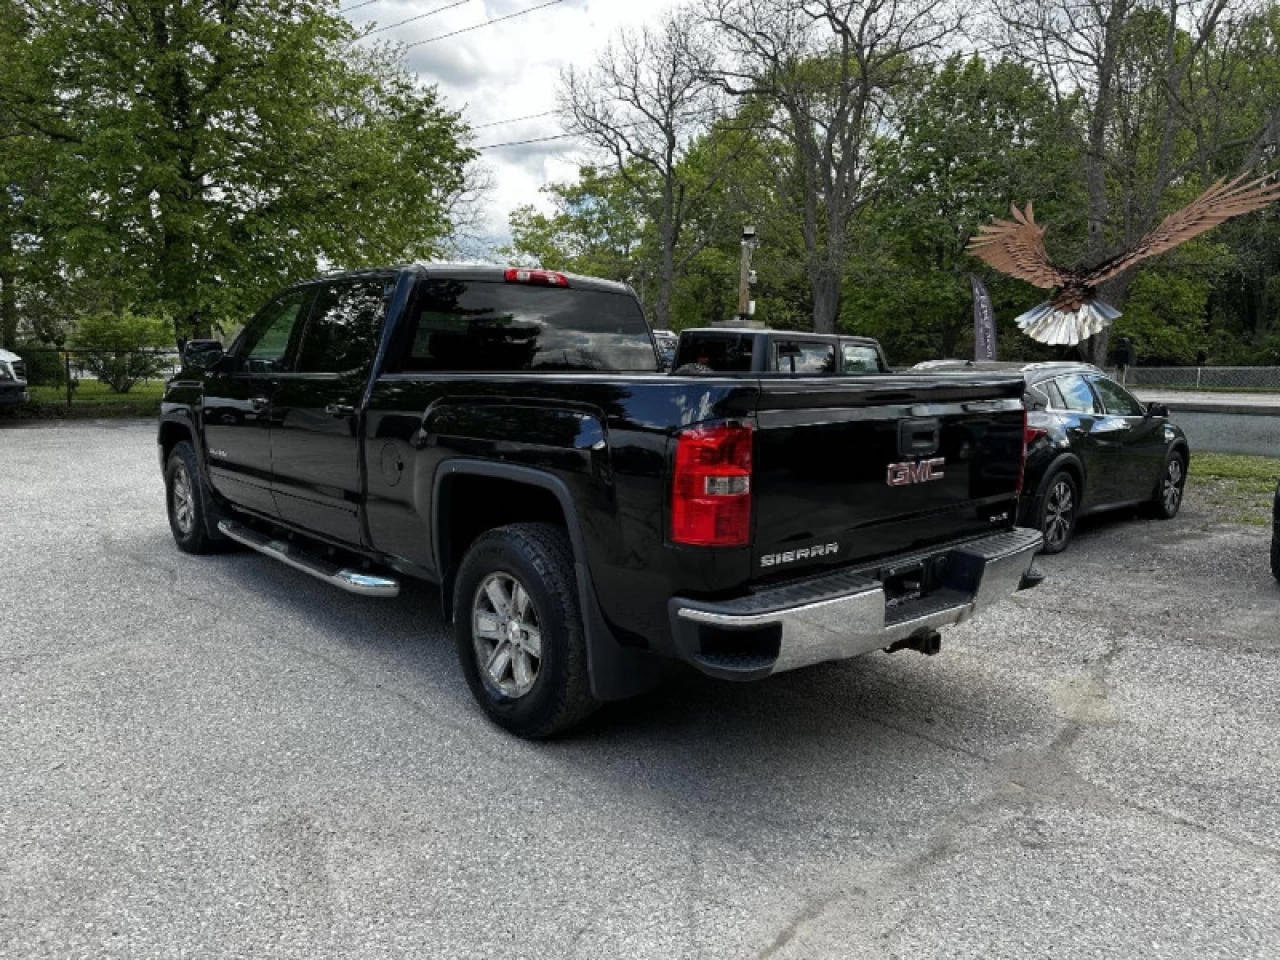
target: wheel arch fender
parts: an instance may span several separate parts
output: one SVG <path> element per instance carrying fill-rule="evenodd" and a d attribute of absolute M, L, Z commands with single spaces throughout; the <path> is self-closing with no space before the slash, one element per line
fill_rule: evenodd
<path fill-rule="evenodd" d="M 1087 474 L 1083 463 L 1077 455 L 1071 452 L 1063 452 L 1056 457 L 1045 469 L 1041 480 L 1036 492 L 1036 497 L 1043 497 L 1048 490 L 1049 482 L 1055 474 L 1064 470 L 1070 474 L 1076 483 L 1082 504 L 1086 496 L 1086 484 Z"/>
<path fill-rule="evenodd" d="M 197 490 L 205 505 L 204 513 L 206 530 L 210 537 L 221 540 L 222 534 L 217 528 L 219 509 L 210 509 L 210 501 L 216 501 L 217 497 L 209 480 L 201 435 L 185 408 L 180 408 L 176 411 L 161 413 L 157 437 L 157 443 L 162 475 L 167 468 L 168 458 L 175 446 L 184 440 L 190 443 L 194 453 L 197 472 Z"/>
<path fill-rule="evenodd" d="M 447 621 L 452 622 L 455 615 L 452 596 L 456 570 L 451 569 L 452 546 L 449 541 L 449 526 L 445 521 L 448 511 L 447 486 L 457 478 L 467 476 L 495 478 L 537 488 L 551 494 L 559 504 L 574 556 L 574 573 L 583 625 L 593 695 L 601 701 L 621 699 L 645 692 L 658 682 L 658 664 L 651 654 L 621 646 L 610 629 L 599 606 L 589 565 L 580 519 L 569 486 L 558 476 L 532 467 L 455 457 L 440 464 L 432 481 L 431 516 L 432 557 L 440 582 L 442 610 Z"/>

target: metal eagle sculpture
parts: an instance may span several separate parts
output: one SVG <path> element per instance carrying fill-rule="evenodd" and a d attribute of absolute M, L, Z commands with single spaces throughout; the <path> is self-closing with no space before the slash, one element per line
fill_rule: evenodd
<path fill-rule="evenodd" d="M 1047 344 L 1074 345 L 1097 334 L 1122 314 L 1097 296 L 1097 286 L 1144 260 L 1159 255 L 1235 216 L 1255 211 L 1280 198 L 1280 181 L 1269 183 L 1271 176 L 1246 181 L 1246 173 L 1231 180 L 1219 179 L 1192 203 L 1166 217 L 1134 245 L 1089 269 L 1065 269 L 1051 263 L 1044 244 L 1045 226 L 1036 223 L 1030 201 L 1023 212 L 1011 204 L 1013 220 L 996 220 L 979 228 L 979 234 L 970 240 L 966 250 L 1002 273 L 1055 292 L 1051 299 L 1016 318 L 1019 326 L 1029 337 Z"/>

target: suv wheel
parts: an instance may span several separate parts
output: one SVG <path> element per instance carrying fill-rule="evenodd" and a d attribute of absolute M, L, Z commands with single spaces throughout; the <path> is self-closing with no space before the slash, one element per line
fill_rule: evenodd
<path fill-rule="evenodd" d="M 1169 454 L 1162 471 L 1151 502 L 1151 514 L 1160 519 L 1172 519 L 1178 514 L 1182 502 L 1187 473 L 1187 461 L 1184 454 L 1175 451 Z"/>
<path fill-rule="evenodd" d="M 1271 548 L 1271 569 L 1274 577 L 1280 582 L 1280 525 L 1273 530 L 1273 538 Z"/>
<path fill-rule="evenodd" d="M 1045 537 L 1042 554 L 1056 554 L 1062 552 L 1068 544 L 1074 531 L 1079 507 L 1079 497 L 1078 486 L 1070 474 L 1065 471 L 1058 471 L 1051 476 L 1045 487 L 1040 509 L 1039 526 Z"/>
<path fill-rule="evenodd" d="M 223 537 L 209 534 L 209 520 L 216 520 L 217 514 L 210 514 L 210 499 L 201 485 L 201 478 L 194 449 L 188 441 L 181 441 L 173 447 L 166 464 L 165 475 L 167 510 L 171 531 L 178 549 L 191 554 L 207 554 L 220 548 L 226 542 Z"/>
<path fill-rule="evenodd" d="M 492 720 L 521 737 L 540 738 L 560 733 L 585 719 L 599 705 L 591 693 L 571 545 L 564 529 L 551 524 L 533 523 L 504 526 L 483 534 L 471 546 L 461 564 L 454 591 L 454 636 L 462 669 L 475 698 Z"/>

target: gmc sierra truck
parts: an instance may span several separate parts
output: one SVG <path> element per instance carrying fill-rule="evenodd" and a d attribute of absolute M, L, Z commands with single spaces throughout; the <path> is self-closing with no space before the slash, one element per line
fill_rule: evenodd
<path fill-rule="evenodd" d="M 713 677 L 741 681 L 879 650 L 939 651 L 939 631 L 1038 581 L 1031 565 L 1042 535 L 1013 525 L 1025 445 L 1022 379 L 1006 375 L 662 375 L 641 304 L 624 284 L 540 270 L 431 264 L 336 275 L 292 286 L 264 306 L 225 352 L 203 345 L 165 389 L 158 436 L 170 525 L 179 549 L 201 554 L 235 541 L 355 594 L 394 598 L 404 577 L 438 583 L 465 679 L 490 718 L 520 736 L 546 737 L 579 722 L 600 703 L 640 693 L 656 683 L 661 658 L 674 659 Z"/>

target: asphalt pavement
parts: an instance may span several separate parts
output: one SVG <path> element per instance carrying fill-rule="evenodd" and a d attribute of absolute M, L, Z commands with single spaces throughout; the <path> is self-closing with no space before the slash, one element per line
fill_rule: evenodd
<path fill-rule="evenodd" d="M 1262 416 L 1231 413 L 1172 411 L 1170 419 L 1181 427 L 1187 436 L 1193 455 L 1197 452 L 1209 452 L 1280 457 L 1280 409 L 1273 416 Z"/>
<path fill-rule="evenodd" d="M 1146 402 L 1159 401 L 1170 408 L 1172 421 L 1183 427 L 1193 451 L 1280 457 L 1280 394 L 1177 391 L 1164 391 L 1148 388 L 1136 388 L 1135 393 Z"/>
<path fill-rule="evenodd" d="M 675 674 L 658 692 L 602 711 L 581 733 L 550 744 L 521 743 L 490 725 L 470 701 L 430 587 L 413 587 L 393 601 L 353 598 L 250 552 L 188 558 L 170 543 L 151 425 L 72 423 L 0 431 L 0 518 L 5 574 L 0 580 L 0 956 L 7 958 L 857 958 L 1275 958 L 1280 935 L 1280 592 L 1266 570 L 1266 530 L 1223 523 L 1192 490 L 1182 517 L 1167 523 L 1128 518 L 1089 525 L 1066 555 L 1042 560 L 1046 584 L 946 633 L 941 656 L 876 655 L 739 686 Z"/>

